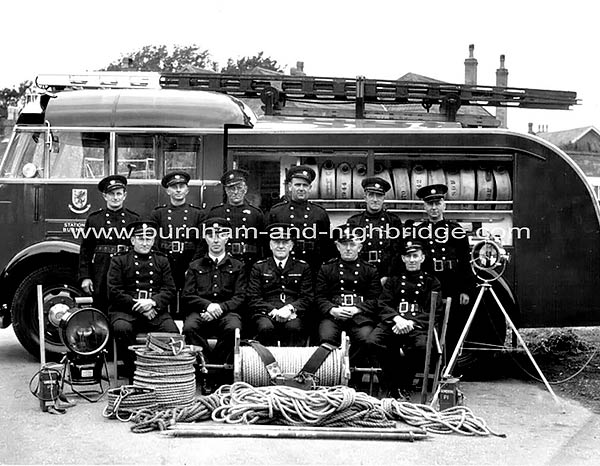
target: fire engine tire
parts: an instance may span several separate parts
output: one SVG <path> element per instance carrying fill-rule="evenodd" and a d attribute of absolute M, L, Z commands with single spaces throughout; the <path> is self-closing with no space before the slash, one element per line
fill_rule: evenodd
<path fill-rule="evenodd" d="M 70 298 L 83 295 L 76 282 L 77 273 L 73 268 L 60 264 L 51 264 L 39 268 L 30 273 L 21 283 L 15 293 L 11 308 L 13 329 L 17 338 L 24 348 L 34 356 L 39 357 L 39 329 L 37 307 L 37 285 L 41 284 L 43 288 L 45 306 L 52 300 L 75 302 Z M 59 359 L 65 349 L 60 340 L 57 327 L 50 323 L 46 313 L 45 320 L 45 338 L 46 356 L 48 360 Z"/>
<path fill-rule="evenodd" d="M 315 174 L 315 179 L 314 179 L 309 192 L 312 199 L 318 199 L 320 195 L 319 185 L 320 179 L 320 172 L 317 164 L 307 164 L 307 167 L 308 166 L 314 170 Z"/>
<path fill-rule="evenodd" d="M 393 182 L 390 172 L 390 170 L 381 164 L 375 164 L 375 175 L 383 179 L 389 183 L 392 188 L 385 195 L 385 200 L 390 200 L 394 199 L 394 195 Z"/>

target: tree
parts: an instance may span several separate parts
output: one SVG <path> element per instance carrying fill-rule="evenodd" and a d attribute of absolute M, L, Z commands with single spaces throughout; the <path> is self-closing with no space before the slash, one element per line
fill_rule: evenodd
<path fill-rule="evenodd" d="M 226 66 L 221 69 L 221 73 L 238 74 L 246 74 L 250 72 L 255 68 L 258 67 L 278 72 L 283 72 L 283 68 L 276 61 L 269 57 L 263 57 L 263 50 L 253 57 L 246 57 L 236 60 L 229 58 Z"/>
<path fill-rule="evenodd" d="M 5 88 L 0 90 L 0 118 L 6 118 L 8 106 L 17 106 L 22 98 L 30 87 L 32 86 L 32 81 L 24 81 L 19 84 L 17 88 Z"/>
<path fill-rule="evenodd" d="M 100 71 L 121 71 L 134 70 L 141 71 L 170 72 L 188 70 L 216 69 L 216 64 L 211 60 L 208 50 L 201 51 L 197 45 L 193 44 L 188 46 L 182 46 L 176 45 L 171 49 L 166 45 L 149 45 L 145 46 L 141 49 L 122 56 L 119 60 L 112 63 Z"/>

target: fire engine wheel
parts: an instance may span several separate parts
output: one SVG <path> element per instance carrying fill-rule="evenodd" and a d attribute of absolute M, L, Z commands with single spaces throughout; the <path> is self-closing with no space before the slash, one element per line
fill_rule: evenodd
<path fill-rule="evenodd" d="M 37 295 L 37 285 L 41 284 L 43 288 L 43 300 L 46 356 L 48 360 L 58 359 L 65 349 L 59 337 L 58 326 L 60 318 L 59 311 L 76 306 L 73 298 L 84 295 L 76 283 L 76 271 L 65 265 L 53 264 L 39 268 L 28 275 L 16 290 L 12 304 L 12 320 L 14 331 L 19 341 L 32 355 L 39 357 L 39 333 Z"/>

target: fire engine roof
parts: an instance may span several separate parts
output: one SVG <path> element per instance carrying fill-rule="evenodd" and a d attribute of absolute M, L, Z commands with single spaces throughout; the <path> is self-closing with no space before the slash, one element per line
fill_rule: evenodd
<path fill-rule="evenodd" d="M 224 124 L 252 127 L 256 121 L 256 117 L 250 108 L 237 98 L 214 92 L 152 89 L 103 89 L 99 90 L 80 90 L 59 92 L 55 98 L 50 99 L 44 117 L 53 126 L 114 127 L 158 127 L 205 128 L 222 128 Z"/>

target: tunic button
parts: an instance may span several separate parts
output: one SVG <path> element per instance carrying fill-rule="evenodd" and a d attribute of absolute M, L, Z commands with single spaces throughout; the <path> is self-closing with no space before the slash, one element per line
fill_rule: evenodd
<path fill-rule="evenodd" d="M 152 284 L 153 284 L 153 280 L 150 280 L 149 283 Z"/>
<path fill-rule="evenodd" d="M 153 271 L 150 271 L 149 274 L 152 275 L 153 275 Z"/>
<path fill-rule="evenodd" d="M 111 224 L 111 221 L 109 220 L 106 221 L 107 224 Z"/>
<path fill-rule="evenodd" d="M 294 215 L 292 214 L 291 213 L 290 218 L 294 218 Z"/>
<path fill-rule="evenodd" d="M 401 285 L 403 285 L 403 286 L 407 284 L 403 281 L 402 283 L 401 281 Z"/>
<path fill-rule="evenodd" d="M 445 251 L 445 248 L 443 247 L 442 246 L 441 251 Z"/>
<path fill-rule="evenodd" d="M 304 218 L 308 218 L 308 214 L 306 214 L 305 213 Z"/>
<path fill-rule="evenodd" d="M 167 217 L 168 220 L 172 220 L 172 218 L 171 217 Z"/>
<path fill-rule="evenodd" d="M 137 262 L 133 263 L 137 266 L 140 264 Z"/>
<path fill-rule="evenodd" d="M 401 290 L 401 293 L 405 293 L 405 290 Z"/>
<path fill-rule="evenodd" d="M 170 209 L 168 209 L 168 213 L 171 214 L 172 212 L 172 210 Z"/>
<path fill-rule="evenodd" d="M 247 219 L 246 218 L 242 218 L 242 221 L 245 222 L 246 222 Z"/>
<path fill-rule="evenodd" d="M 138 275 L 141 273 L 138 271 L 135 272 L 137 276 Z"/>
<path fill-rule="evenodd" d="M 227 221 L 231 221 L 231 218 L 229 217 L 226 218 Z"/>
<path fill-rule="evenodd" d="M 357 275 L 360 273 L 357 271 L 355 271 L 354 274 Z"/>
<path fill-rule="evenodd" d="M 417 290 L 416 289 L 415 294 L 419 294 L 419 291 Z"/>
<path fill-rule="evenodd" d="M 228 207 L 226 210 L 227 213 L 230 213 L 231 211 Z"/>
<path fill-rule="evenodd" d="M 139 280 L 136 280 L 136 284 L 139 284 L 140 283 Z"/>
<path fill-rule="evenodd" d="M 183 220 L 187 220 L 187 216 L 186 218 L 184 215 Z"/>
<path fill-rule="evenodd" d="M 151 263 L 150 261 L 149 266 L 152 267 L 153 265 L 152 261 Z"/>

